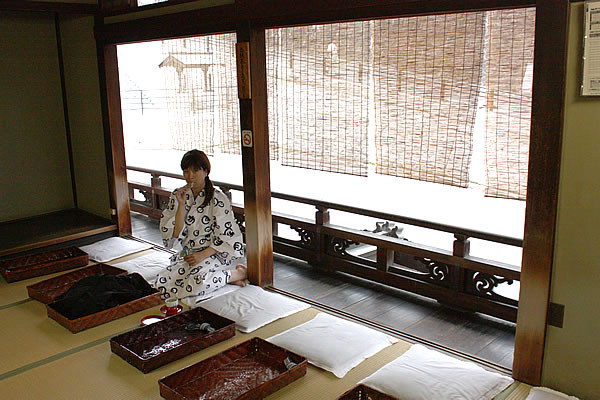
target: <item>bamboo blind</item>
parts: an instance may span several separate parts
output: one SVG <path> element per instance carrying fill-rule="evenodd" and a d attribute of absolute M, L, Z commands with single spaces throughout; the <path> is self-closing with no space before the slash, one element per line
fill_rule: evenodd
<path fill-rule="evenodd" d="M 374 34 L 374 61 L 376 125 L 376 169 L 377 173 L 465 187 L 469 181 L 468 172 L 472 154 L 472 140 L 477 102 L 484 58 L 484 41 L 485 13 L 477 12 L 394 19 L 375 21 Z"/>
<path fill-rule="evenodd" d="M 285 28 L 267 30 L 266 39 L 270 158 L 281 160 L 282 165 L 364 176 L 368 175 L 368 163 L 373 162 L 377 173 L 463 187 L 468 186 L 474 134 L 485 135 L 486 195 L 519 199 L 526 198 L 535 17 L 535 8 L 426 16 Z M 235 34 L 224 34 L 163 41 L 165 78 L 167 85 L 170 131 L 175 149 L 201 148 L 209 154 L 219 153 L 240 154 L 240 129 L 235 60 Z M 484 104 L 485 121 L 480 128 L 476 122 L 478 104 Z M 369 141 L 373 141 L 373 153 L 369 155 Z"/>
<path fill-rule="evenodd" d="M 535 8 L 489 12 L 488 29 L 488 38 L 487 103 L 485 150 L 486 170 L 486 196 L 520 199 L 526 198 L 530 133 L 534 39 L 535 27 Z"/>
<path fill-rule="evenodd" d="M 235 34 L 222 34 L 180 39 L 167 40 L 162 42 L 164 60 L 160 66 L 165 71 L 164 75 L 168 96 L 169 127 L 173 148 L 180 150 L 201 149 L 211 155 L 217 152 L 240 154 L 240 136 L 239 107 L 237 95 L 237 84 L 234 49 L 235 41 Z"/>
<path fill-rule="evenodd" d="M 365 176 L 367 175 L 368 95 L 369 84 L 368 80 L 370 33 L 369 22 L 358 22 L 267 30 L 267 53 L 269 121 L 270 136 L 280 140 L 280 158 L 283 165 Z"/>

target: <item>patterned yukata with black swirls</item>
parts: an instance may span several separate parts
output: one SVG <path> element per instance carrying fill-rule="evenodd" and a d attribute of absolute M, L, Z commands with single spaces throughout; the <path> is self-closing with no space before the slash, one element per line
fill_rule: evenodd
<path fill-rule="evenodd" d="M 164 244 L 168 248 L 179 250 L 177 254 L 173 255 L 169 266 L 158 274 L 154 286 L 160 291 L 163 298 L 176 297 L 180 299 L 190 296 L 200 296 L 200 299 L 209 297 L 212 292 L 228 283 L 231 276 L 231 269 L 235 268 L 236 260 L 244 255 L 244 247 L 241 232 L 235 220 L 229 200 L 224 193 L 215 188 L 213 199 L 209 205 L 201 207 L 205 194 L 202 190 L 195 199 L 192 190 L 188 189 L 185 195 L 185 203 L 184 226 L 178 238 L 173 238 L 173 233 L 175 222 L 175 217 L 179 204 L 173 191 L 170 197 L 168 205 L 163 211 L 160 222 L 160 228 Z M 182 259 L 182 255 L 200 251 L 209 247 L 214 248 L 218 252 L 192 267 Z"/>

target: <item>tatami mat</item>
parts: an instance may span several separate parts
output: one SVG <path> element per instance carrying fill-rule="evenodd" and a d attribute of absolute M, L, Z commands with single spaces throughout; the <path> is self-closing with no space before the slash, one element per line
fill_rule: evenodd
<path fill-rule="evenodd" d="M 3 399 L 113 399 L 118 400 L 161 399 L 157 380 L 180 369 L 218 353 L 255 336 L 267 338 L 313 318 L 319 311 L 311 308 L 276 321 L 248 334 L 237 332 L 234 337 L 146 374 L 141 372 L 110 351 L 109 338 L 117 334 L 137 327 L 141 318 L 146 315 L 158 313 L 159 306 L 74 334 L 47 317 L 45 305 L 35 301 L 18 302 L 27 298 L 26 286 L 51 276 L 47 276 L 12 284 L 0 283 L 0 300 L 9 306 L 0 309 L 0 335 L 3 339 L 0 345 L 0 393 Z M 343 393 L 356 386 L 357 382 L 374 372 L 406 351 L 412 344 L 400 341 L 364 361 L 352 370 L 342 379 L 336 378 L 333 374 L 309 365 L 306 376 L 274 393 L 269 399 L 319 400 L 336 399 Z M 526 399 L 530 386 L 516 383 L 496 398 L 500 400 L 521 400 Z M 111 264 L 144 255 L 153 249 L 116 260 Z"/>
<path fill-rule="evenodd" d="M 72 271 L 64 271 L 59 273 L 12 283 L 3 282 L 0 286 L 0 298 L 6 302 L 6 306 L 0 308 L 0 336 L 2 340 L 0 344 L 0 377 L 9 372 L 63 353 L 131 329 L 139 325 L 139 321 L 143 316 L 151 314 L 159 314 L 160 305 L 81 332 L 74 334 L 54 320 L 47 317 L 46 306 L 38 301 L 29 299 L 26 287 L 31 284 Z M 120 262 L 148 253 L 141 252 L 131 256 L 120 258 L 114 262 Z"/>
<path fill-rule="evenodd" d="M 495 400 L 523 400 L 528 396 L 531 389 L 531 386 L 523 383 L 517 382 L 514 387 L 512 391 L 508 388 L 505 392 L 497 396 Z"/>
<path fill-rule="evenodd" d="M 0 381 L 0 392 L 9 398 L 32 399 L 109 399 L 159 399 L 158 380 L 162 377 L 215 354 L 255 336 L 266 338 L 291 327 L 307 321 L 316 315 L 317 310 L 309 309 L 268 325 L 250 334 L 237 333 L 233 338 L 187 357 L 162 367 L 145 375 L 117 356 L 111 353 L 109 343 L 103 343 L 80 351 L 52 362 Z M 379 353 L 377 357 L 370 358 L 348 373 L 344 379 L 338 379 L 331 373 L 309 366 L 306 376 L 274 394 L 269 398 L 318 399 L 335 399 L 342 393 L 354 386 L 356 382 L 406 351 L 410 345 L 405 342 L 400 342 Z"/>
<path fill-rule="evenodd" d="M 117 356 L 111 353 L 109 343 L 105 342 L 81 350 L 46 364 L 35 367 L 16 375 L 0 380 L 0 392 L 7 398 L 30 399 L 109 399 L 122 400 L 145 399 L 160 399 L 158 384 L 159 379 L 180 369 L 211 356 L 255 336 L 266 338 L 274 334 L 307 321 L 314 317 L 318 311 L 314 309 L 308 309 L 268 325 L 250 334 L 237 333 L 233 338 L 155 370 L 148 374 L 144 374 Z M 309 365 L 306 376 L 274 393 L 268 399 L 292 399 L 296 400 L 333 399 L 355 386 L 359 380 L 367 376 L 402 354 L 411 346 L 408 342 L 400 341 L 366 360 L 353 369 L 342 379 L 336 378 L 333 374 Z M 518 384 L 506 400 L 523 400 L 529 391 L 520 391 Z"/>
<path fill-rule="evenodd" d="M 2 340 L 0 344 L 0 375 L 12 370 L 78 347 L 105 337 L 131 329 L 139 325 L 140 320 L 144 315 L 160 313 L 158 306 L 74 334 L 54 320 L 47 317 L 45 305 L 36 301 L 31 301 L 0 311 L 0 336 Z"/>

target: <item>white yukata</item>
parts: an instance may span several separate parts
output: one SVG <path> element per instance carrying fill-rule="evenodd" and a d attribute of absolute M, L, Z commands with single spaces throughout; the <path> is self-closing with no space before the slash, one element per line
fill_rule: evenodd
<path fill-rule="evenodd" d="M 244 247 L 241 232 L 235 220 L 229 200 L 224 193 L 215 188 L 213 199 L 207 206 L 201 207 L 205 194 L 203 189 L 194 200 L 192 189 L 187 189 L 185 196 L 185 202 L 184 225 L 178 238 L 173 238 L 176 212 L 179 204 L 173 191 L 170 197 L 168 205 L 163 211 L 160 222 L 160 229 L 165 246 L 180 251 L 170 258 L 170 265 L 158 274 L 154 285 L 160 291 L 163 298 L 175 297 L 181 299 L 190 296 L 199 296 L 198 300 L 209 296 L 213 291 L 226 285 L 231 277 L 231 269 L 235 268 L 236 260 L 244 255 Z M 209 247 L 214 248 L 218 252 L 192 267 L 182 259 L 184 255 L 200 251 Z"/>

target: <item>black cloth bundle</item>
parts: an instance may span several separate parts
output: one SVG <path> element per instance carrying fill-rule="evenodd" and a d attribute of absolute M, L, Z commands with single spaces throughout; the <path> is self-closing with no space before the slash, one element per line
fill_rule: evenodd
<path fill-rule="evenodd" d="M 140 274 L 135 273 L 133 274 L 116 276 L 112 275 L 97 274 L 86 277 L 78 281 L 56 302 L 52 304 L 52 307 L 61 314 L 71 320 L 96 313 L 155 293 L 155 291 L 144 279 Z"/>

